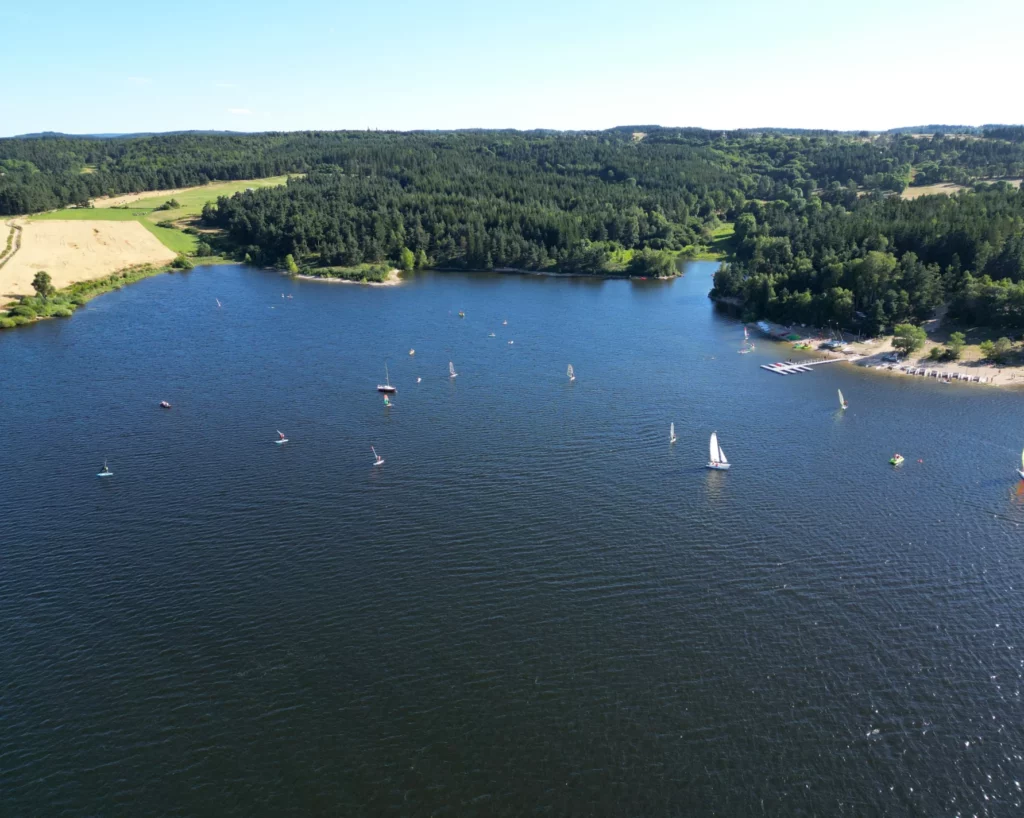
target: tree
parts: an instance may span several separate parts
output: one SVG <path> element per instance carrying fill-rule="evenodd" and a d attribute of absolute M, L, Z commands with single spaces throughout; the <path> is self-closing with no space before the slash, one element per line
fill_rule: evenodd
<path fill-rule="evenodd" d="M 285 266 L 290 275 L 294 275 L 298 274 L 299 270 L 298 266 L 292 254 L 287 254 L 284 260 Z"/>
<path fill-rule="evenodd" d="M 55 290 L 50 275 L 45 271 L 38 271 L 35 275 L 32 282 L 32 287 L 41 298 L 46 298 L 54 294 Z"/>
<path fill-rule="evenodd" d="M 903 354 L 908 355 L 923 346 L 927 339 L 927 335 L 922 328 L 909 324 L 897 324 L 894 329 L 893 346 Z"/>
<path fill-rule="evenodd" d="M 415 265 L 415 254 L 407 247 L 402 247 L 402 248 L 399 254 L 399 268 L 403 271 L 408 272 L 413 270 Z"/>
<path fill-rule="evenodd" d="M 1012 349 L 1012 343 L 1008 337 L 1001 337 L 996 341 L 986 340 L 980 345 L 981 351 L 985 358 L 994 363 L 1003 363 Z"/>
<path fill-rule="evenodd" d="M 424 268 L 428 266 L 428 258 L 424 248 L 419 248 L 415 254 L 415 268 Z"/>
<path fill-rule="evenodd" d="M 953 332 L 950 336 L 947 346 L 947 353 L 950 359 L 954 360 L 958 360 L 966 343 L 966 339 L 964 334 L 960 332 Z"/>

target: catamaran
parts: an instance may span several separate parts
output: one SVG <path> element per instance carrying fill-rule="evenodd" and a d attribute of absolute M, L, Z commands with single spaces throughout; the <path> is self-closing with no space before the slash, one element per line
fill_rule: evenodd
<path fill-rule="evenodd" d="M 385 364 L 386 374 L 386 380 L 384 385 L 378 384 L 377 389 L 378 392 L 389 393 L 393 393 L 397 392 L 397 388 L 390 384 L 389 375 L 388 371 L 387 364 Z"/>
<path fill-rule="evenodd" d="M 458 376 L 454 368 L 453 362 L 451 360 L 449 363 L 449 378 L 454 378 Z"/>
<path fill-rule="evenodd" d="M 108 477 L 113 476 L 113 472 L 109 470 L 106 459 L 104 460 L 103 468 L 101 472 L 97 473 L 97 477 Z"/>
<path fill-rule="evenodd" d="M 279 430 L 277 430 L 278 436 L 279 434 L 279 439 L 274 442 L 279 445 L 289 442 L 283 433 Z"/>
<path fill-rule="evenodd" d="M 675 432 L 674 425 L 673 421 L 670 425 L 670 443 L 673 444 L 677 442 L 677 438 Z"/>
<path fill-rule="evenodd" d="M 375 449 L 372 445 L 371 448 L 375 459 L 373 465 L 378 467 L 384 463 L 384 459 L 376 453 Z"/>
<path fill-rule="evenodd" d="M 1024 451 L 1022 451 L 1022 468 L 1017 470 L 1018 475 L 1020 476 L 1023 481 L 1024 479 Z"/>
<path fill-rule="evenodd" d="M 842 410 L 848 409 L 848 404 L 845 400 L 842 391 L 837 389 L 840 406 Z"/>
<path fill-rule="evenodd" d="M 575 376 L 573 366 L 570 364 L 568 365 L 567 374 L 570 382 L 575 381 Z"/>
<path fill-rule="evenodd" d="M 717 433 L 713 432 L 710 438 L 710 459 L 706 468 L 717 470 L 728 470 L 731 466 L 718 442 Z"/>

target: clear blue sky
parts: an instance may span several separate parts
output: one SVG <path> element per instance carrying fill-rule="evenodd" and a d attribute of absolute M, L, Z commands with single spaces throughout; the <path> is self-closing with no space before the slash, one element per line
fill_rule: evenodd
<path fill-rule="evenodd" d="M 834 0 L 624 0 L 571 3 L 560 0 L 463 0 L 343 2 L 324 0 L 122 2 L 87 3 L 53 0 L 47 3 L 0 3 L 0 136 L 47 130 L 82 133 L 211 129 L 394 129 L 491 127 L 585 129 L 637 124 L 743 127 L 772 126 L 882 129 L 905 124 L 1024 122 L 1021 52 L 1024 14 L 1023 0 L 864 0 L 841 2 Z"/>

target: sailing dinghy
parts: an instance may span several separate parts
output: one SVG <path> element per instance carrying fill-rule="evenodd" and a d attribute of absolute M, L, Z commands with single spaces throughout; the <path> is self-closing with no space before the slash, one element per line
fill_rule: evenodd
<path fill-rule="evenodd" d="M 394 393 L 398 390 L 390 384 L 389 375 L 388 371 L 387 364 L 385 364 L 386 374 L 386 380 L 384 385 L 378 384 L 377 389 L 378 392 L 387 393 Z"/>
<path fill-rule="evenodd" d="M 104 460 L 103 468 L 101 472 L 97 473 L 97 477 L 108 477 L 113 476 L 113 472 L 109 470 L 106 459 Z"/>
<path fill-rule="evenodd" d="M 278 440 L 274 441 L 277 445 L 283 444 L 288 442 L 288 440 L 280 430 L 276 430 L 279 436 Z"/>
<path fill-rule="evenodd" d="M 677 438 L 675 432 L 674 425 L 673 421 L 670 425 L 670 444 L 673 444 L 677 442 Z"/>
<path fill-rule="evenodd" d="M 837 389 L 840 406 L 842 410 L 848 409 L 848 404 L 845 400 L 842 391 Z"/>
<path fill-rule="evenodd" d="M 1022 451 L 1022 468 L 1017 470 L 1018 475 L 1020 476 L 1023 481 L 1024 479 L 1024 451 Z"/>
<path fill-rule="evenodd" d="M 449 378 L 454 378 L 458 376 L 454 368 L 453 362 L 451 360 L 449 363 Z"/>
<path fill-rule="evenodd" d="M 570 363 L 568 366 L 567 373 L 570 383 L 576 380 L 575 376 L 573 366 Z"/>
<path fill-rule="evenodd" d="M 384 463 L 384 459 L 376 453 L 375 448 L 371 445 L 371 450 L 373 453 L 375 459 L 373 465 L 378 467 Z"/>
<path fill-rule="evenodd" d="M 710 438 L 710 458 L 706 468 L 717 470 L 728 470 L 731 466 L 718 442 L 717 433 L 713 432 Z"/>

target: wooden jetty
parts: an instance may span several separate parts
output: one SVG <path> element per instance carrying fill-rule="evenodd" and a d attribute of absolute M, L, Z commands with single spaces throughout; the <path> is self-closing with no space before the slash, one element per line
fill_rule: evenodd
<path fill-rule="evenodd" d="M 850 357 L 822 359 L 814 359 L 797 362 L 782 362 L 771 364 L 762 364 L 761 368 L 777 374 L 784 375 L 797 374 L 807 372 L 811 372 L 813 367 L 832 363 L 836 363 L 859 360 L 860 356 L 848 356 Z"/>

